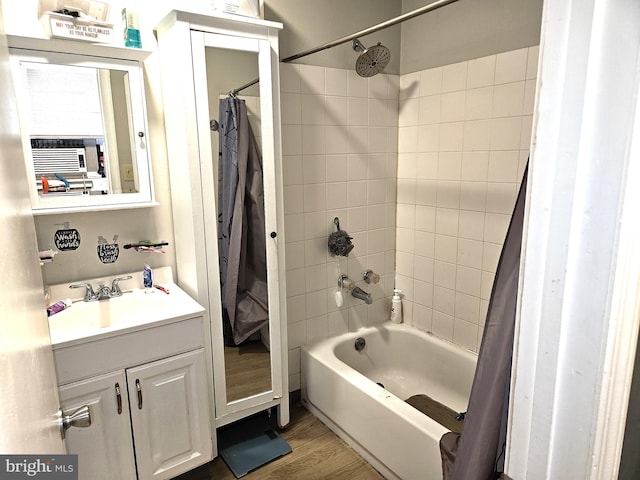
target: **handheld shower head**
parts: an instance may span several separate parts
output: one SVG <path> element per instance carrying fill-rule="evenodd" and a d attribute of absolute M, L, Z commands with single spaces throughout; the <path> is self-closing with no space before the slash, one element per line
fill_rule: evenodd
<path fill-rule="evenodd" d="M 355 69 L 357 74 L 363 77 L 370 77 L 382 72 L 388 64 L 390 60 L 390 52 L 388 48 L 379 43 L 366 49 L 358 39 L 353 39 L 352 46 L 355 51 L 359 51 L 361 52 L 356 61 Z"/>

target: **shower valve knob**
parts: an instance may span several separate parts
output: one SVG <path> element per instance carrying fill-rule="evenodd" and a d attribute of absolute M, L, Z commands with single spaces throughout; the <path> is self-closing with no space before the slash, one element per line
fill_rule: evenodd
<path fill-rule="evenodd" d="M 375 273 L 372 269 L 367 269 L 363 274 L 363 278 L 366 283 L 369 284 L 374 283 L 372 284 L 377 284 L 380 280 L 380 275 Z"/>
<path fill-rule="evenodd" d="M 347 275 L 343 274 L 338 277 L 338 286 L 341 290 L 344 289 L 348 291 L 350 291 L 355 287 L 355 283 L 353 280 L 349 279 Z"/>

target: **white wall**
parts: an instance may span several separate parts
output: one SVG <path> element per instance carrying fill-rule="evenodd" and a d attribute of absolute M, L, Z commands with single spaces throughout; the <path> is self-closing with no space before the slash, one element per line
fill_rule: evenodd
<path fill-rule="evenodd" d="M 405 74 L 507 51 L 537 45 L 539 41 L 542 0 L 460 0 L 455 3 L 361 38 L 366 46 L 381 42 L 391 49 L 391 61 L 385 73 Z M 308 0 L 265 0 L 265 18 L 282 22 L 286 26 L 280 36 L 281 58 L 307 50 L 375 25 L 433 2 L 429 0 L 409 0 L 393 1 L 377 0 L 355 1 L 327 0 L 320 2 Z M 356 56 L 350 42 L 300 59 L 295 63 L 340 68 L 353 68 Z"/>
<path fill-rule="evenodd" d="M 397 82 L 397 77 L 388 75 L 362 79 L 353 73 L 351 47 L 346 45 L 297 60 L 305 65 L 281 65 L 288 285 L 288 301 L 291 390 L 299 385 L 299 348 L 305 344 L 387 319 L 393 283 L 390 273 L 396 272 L 398 284 L 405 292 L 406 321 L 476 352 L 478 348 L 495 269 L 528 152 L 538 48 L 513 50 L 538 44 L 542 1 L 519 3 L 517 7 L 498 0 L 482 7 L 463 1 L 369 36 L 391 46 L 393 62 L 386 71 L 396 73 L 398 53 L 402 72 L 415 72 L 400 76 L 399 94 L 388 91 L 379 98 L 379 88 L 370 89 L 384 78 Z M 281 45 L 282 56 L 293 54 L 393 17 L 401 13 L 367 3 L 367 23 L 358 15 L 348 16 L 337 2 L 314 4 L 314 15 L 309 14 L 307 2 L 266 1 L 266 18 L 285 22 Z M 357 280 L 367 267 L 385 275 L 384 291 L 373 289 L 378 301 L 371 307 L 356 300 L 337 310 L 333 298 L 337 276 L 336 264 L 326 254 L 326 240 L 336 213 L 341 219 L 341 226 L 355 237 L 356 248 L 344 271 Z M 381 232 L 382 200 L 377 194 L 382 178 L 363 173 L 377 150 L 365 150 L 368 160 L 349 151 L 358 128 L 374 134 L 365 141 L 387 141 L 387 154 L 400 150 L 397 166 L 387 165 L 384 223 L 386 232 Z M 397 224 L 389 208 L 398 201 L 397 239 L 385 238 L 384 263 L 378 252 L 371 257 L 371 242 L 379 242 Z M 398 146 L 390 150 L 390 139 L 374 132 L 381 124 L 400 127 Z M 402 0 L 403 13 L 429 2 Z M 399 26 L 402 32 L 401 48 L 397 52 L 392 36 Z M 368 201 L 353 205 L 353 198 L 366 193 Z M 440 85 L 434 86 L 429 78 L 440 75 Z M 446 42 L 452 35 L 458 36 L 453 45 Z M 340 20 L 349 17 L 353 24 Z M 490 56 L 466 62 L 482 55 Z"/>
<path fill-rule="evenodd" d="M 531 47 L 400 76 L 396 275 L 398 287 L 404 291 L 405 321 L 473 351 L 478 352 L 497 264 L 529 150 L 538 48 Z"/>
<path fill-rule="evenodd" d="M 401 38 L 401 58 L 400 73 L 405 74 L 439 66 L 451 64 L 539 44 L 542 6 L 543 0 L 461 0 L 441 8 L 402 23 Z M 406 12 L 430 3 L 426 0 L 402 0 L 402 13 Z"/>
<path fill-rule="evenodd" d="M 265 0 L 265 19 L 283 22 L 285 27 L 280 36 L 280 55 L 284 58 L 338 39 L 395 17 L 401 13 L 401 2 L 385 0 L 325 0 L 321 1 L 309 0 Z M 296 60 L 296 63 L 338 68 L 353 68 L 358 54 L 352 48 L 351 41 L 339 46 Z M 391 60 L 386 73 L 398 74 L 400 65 L 400 25 L 359 38 L 366 47 L 380 42 L 391 50 Z"/>
<path fill-rule="evenodd" d="M 477 353 L 479 347 L 493 279 L 529 149 L 538 48 L 532 47 L 404 75 L 379 75 L 365 80 L 349 70 L 302 65 L 281 64 L 287 276 L 291 390 L 299 385 L 299 349 L 306 344 L 387 320 L 394 283 L 404 291 L 404 321 Z M 339 310 L 334 301 L 338 273 L 335 260 L 327 254 L 327 236 L 334 230 L 333 217 L 340 216 L 341 226 L 354 237 L 355 250 L 339 267 L 375 298 L 373 306 L 350 297 Z M 364 284 L 361 275 L 368 267 L 384 276 L 380 288 Z"/>
<path fill-rule="evenodd" d="M 357 76 L 353 70 L 303 65 L 281 64 L 283 153 L 288 313 L 288 336 L 290 352 L 290 390 L 297 390 L 300 384 L 300 347 L 324 338 L 378 323 L 388 318 L 389 296 L 393 288 L 396 184 L 398 76 L 382 74 L 368 79 Z M 354 249 L 346 260 L 340 261 L 340 269 L 365 290 L 373 293 L 374 303 L 368 306 L 361 300 L 346 295 L 342 309 L 334 302 L 338 273 L 335 259 L 328 255 L 327 238 L 334 229 L 333 218 L 340 218 L 340 227 L 353 236 Z M 366 285 L 362 279 L 363 272 L 370 268 L 383 277 L 379 285 Z"/>

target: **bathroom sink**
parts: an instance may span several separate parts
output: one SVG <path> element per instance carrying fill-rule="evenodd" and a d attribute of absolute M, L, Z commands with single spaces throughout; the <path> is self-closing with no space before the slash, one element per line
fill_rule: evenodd
<path fill-rule="evenodd" d="M 176 285 L 171 283 L 164 283 L 169 294 L 155 288 L 148 292 L 141 288 L 126 290 L 122 296 L 98 301 L 86 302 L 82 300 L 75 300 L 71 306 L 60 312 L 49 317 L 49 329 L 54 347 L 71 342 L 75 343 L 149 327 L 153 323 L 167 323 L 192 317 L 200 314 L 205 310 Z"/>
<path fill-rule="evenodd" d="M 171 305 L 164 297 L 168 296 L 160 291 L 154 290 L 148 294 L 140 290 L 136 290 L 125 293 L 120 297 L 91 302 L 79 301 L 74 302 L 72 306 L 59 313 L 49 317 L 50 329 L 57 330 L 67 330 L 107 328 L 139 321 L 140 317 L 146 318 L 154 316 Z"/>

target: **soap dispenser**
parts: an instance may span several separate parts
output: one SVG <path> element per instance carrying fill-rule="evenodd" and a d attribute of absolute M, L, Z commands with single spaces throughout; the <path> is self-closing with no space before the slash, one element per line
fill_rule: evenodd
<path fill-rule="evenodd" d="M 396 324 L 402 323 L 402 304 L 400 295 L 402 291 L 394 287 L 394 294 L 392 298 L 392 303 L 390 315 L 390 320 L 394 323 L 398 323 Z"/>

